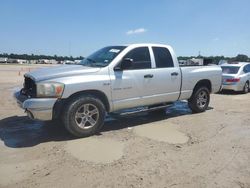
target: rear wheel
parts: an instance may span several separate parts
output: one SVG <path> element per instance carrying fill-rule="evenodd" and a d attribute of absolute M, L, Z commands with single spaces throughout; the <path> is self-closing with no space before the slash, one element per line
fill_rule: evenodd
<path fill-rule="evenodd" d="M 196 89 L 195 89 L 191 97 L 188 101 L 188 105 L 192 112 L 197 113 L 204 112 L 208 107 L 210 100 L 210 95 L 209 91 L 207 87 L 201 87 Z"/>
<path fill-rule="evenodd" d="M 90 136 L 98 132 L 101 128 L 104 122 L 105 116 L 105 108 L 103 104 L 99 99 L 94 96 L 88 95 L 82 95 L 84 96 L 79 96 L 72 99 L 66 104 L 63 115 L 63 122 L 65 126 L 66 129 L 72 134 L 77 137 L 85 137 Z"/>
<path fill-rule="evenodd" d="M 249 92 L 249 82 L 246 82 L 245 84 L 242 92 L 245 94 Z"/>

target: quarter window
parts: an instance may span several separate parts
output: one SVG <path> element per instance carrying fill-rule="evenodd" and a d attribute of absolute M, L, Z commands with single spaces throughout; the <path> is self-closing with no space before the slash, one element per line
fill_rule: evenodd
<path fill-rule="evenodd" d="M 133 60 L 133 64 L 131 68 L 129 69 L 147 69 L 151 68 L 151 61 L 148 47 L 139 47 L 137 48 L 136 48 L 127 53 L 124 58 L 129 58 Z"/>
<path fill-rule="evenodd" d="M 244 73 L 248 73 L 248 66 L 246 66 L 248 65 L 244 66 L 243 71 Z"/>
<path fill-rule="evenodd" d="M 248 65 L 247 66 L 247 73 L 250 73 L 250 64 Z"/>
<path fill-rule="evenodd" d="M 156 68 L 163 68 L 170 67 L 174 67 L 174 65 L 173 61 L 172 56 L 168 49 L 163 47 L 152 47 L 154 54 L 156 64 Z"/>

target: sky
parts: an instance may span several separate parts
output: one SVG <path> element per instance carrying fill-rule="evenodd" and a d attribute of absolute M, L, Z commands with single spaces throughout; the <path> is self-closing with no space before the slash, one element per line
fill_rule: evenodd
<path fill-rule="evenodd" d="M 188 56 L 200 54 L 204 56 L 211 56 L 222 55 L 231 57 L 241 53 L 250 56 L 250 0 L 157 0 L 153 1 L 147 0 L 51 0 L 0 0 L 0 53 L 5 53 L 57 55 L 87 56 L 94 51 L 105 46 L 135 43 L 158 43 L 171 45 L 175 50 L 178 56 Z"/>

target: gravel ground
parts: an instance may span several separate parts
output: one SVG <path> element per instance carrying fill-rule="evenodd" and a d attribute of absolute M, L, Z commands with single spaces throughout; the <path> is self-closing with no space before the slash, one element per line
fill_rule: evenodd
<path fill-rule="evenodd" d="M 0 187 L 80 187 L 187 187 L 235 187 L 246 188 L 250 186 L 250 94 L 245 94 L 228 93 L 211 95 L 211 101 L 209 109 L 205 113 L 197 114 L 192 114 L 184 101 L 179 102 L 166 110 L 166 114 L 151 115 L 146 113 L 125 117 L 108 117 L 100 134 L 88 138 L 76 139 L 69 135 L 61 125 L 29 120 L 22 110 L 18 108 L 12 97 L 12 92 L 22 85 L 23 73 L 38 67 L 0 65 L 0 172 Z"/>

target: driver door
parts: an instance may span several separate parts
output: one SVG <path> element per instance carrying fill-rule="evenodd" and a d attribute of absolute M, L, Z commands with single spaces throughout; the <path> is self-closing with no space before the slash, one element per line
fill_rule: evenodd
<path fill-rule="evenodd" d="M 111 84 L 112 92 L 112 99 L 113 107 L 114 111 L 141 106 L 143 105 L 142 101 L 142 97 L 145 93 L 144 86 L 149 84 L 150 80 L 150 74 L 152 70 L 151 67 L 152 67 L 150 55 L 148 47 L 137 47 L 128 52 L 122 59 L 128 58 L 133 60 L 132 66 L 124 70 L 115 71 L 110 69 Z"/>

